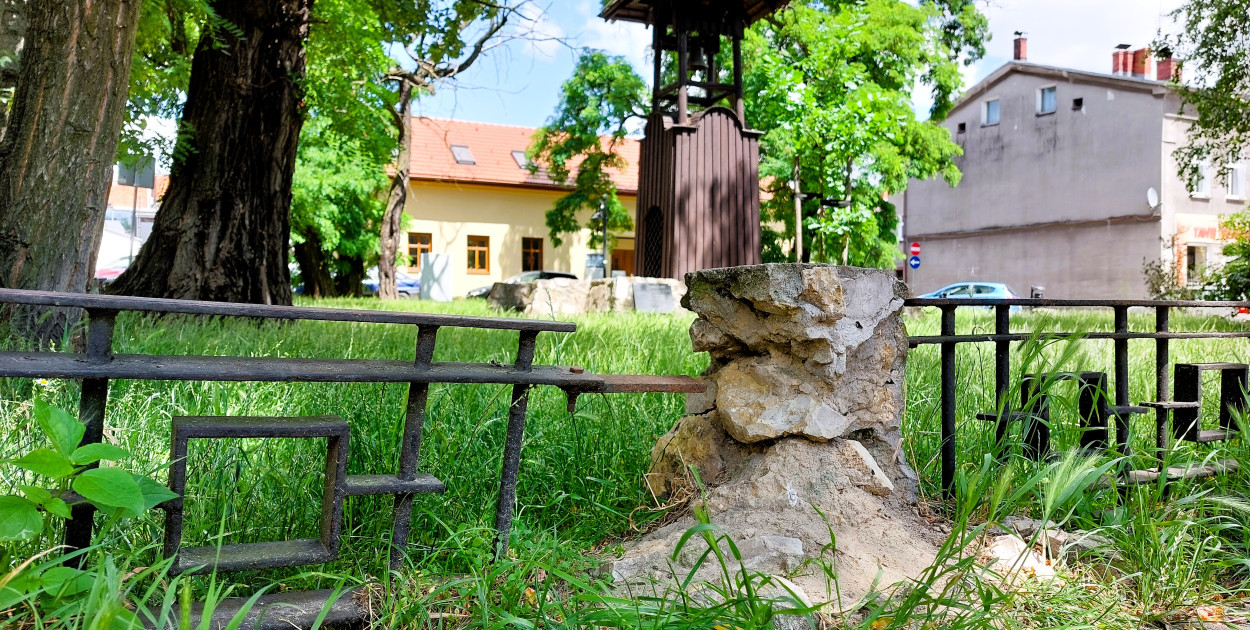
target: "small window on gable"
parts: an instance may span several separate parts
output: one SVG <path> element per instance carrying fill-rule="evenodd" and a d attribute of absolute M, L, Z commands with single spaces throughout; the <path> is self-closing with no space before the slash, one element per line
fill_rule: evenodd
<path fill-rule="evenodd" d="M 472 153 L 468 147 L 463 145 L 451 145 L 450 148 L 454 158 L 457 164 L 466 165 L 475 165 L 476 162 Z"/>
<path fill-rule="evenodd" d="M 997 98 L 993 100 L 985 101 L 982 106 L 982 126 L 998 125 L 1000 121 L 1000 102 Z"/>
<path fill-rule="evenodd" d="M 1049 86 L 1038 89 L 1037 106 L 1037 115 L 1053 114 L 1056 110 L 1056 86 Z"/>
<path fill-rule="evenodd" d="M 1074 98 L 1072 102 L 1072 109 L 1075 111 L 1083 111 L 1083 98 Z"/>
<path fill-rule="evenodd" d="M 510 153 L 520 169 L 528 169 L 530 162 L 526 156 L 526 152 L 521 150 L 514 150 Z"/>
<path fill-rule="evenodd" d="M 957 126 L 957 133 L 965 133 L 966 131 L 966 123 L 962 122 L 960 122 Z"/>

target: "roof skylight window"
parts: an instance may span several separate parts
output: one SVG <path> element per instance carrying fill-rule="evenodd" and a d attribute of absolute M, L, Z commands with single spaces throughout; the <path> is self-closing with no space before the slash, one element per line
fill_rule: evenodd
<path fill-rule="evenodd" d="M 451 145 L 450 148 L 457 164 L 466 165 L 475 165 L 476 162 L 472 153 L 468 147 L 463 145 Z"/>
<path fill-rule="evenodd" d="M 526 156 L 526 152 L 522 150 L 513 150 L 511 153 L 514 160 L 520 169 L 528 169 L 530 162 Z"/>

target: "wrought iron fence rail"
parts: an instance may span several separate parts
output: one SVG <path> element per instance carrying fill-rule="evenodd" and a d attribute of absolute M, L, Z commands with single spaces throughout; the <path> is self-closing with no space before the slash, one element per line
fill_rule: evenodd
<path fill-rule="evenodd" d="M 996 440 L 1000 444 L 1010 422 L 1031 418 L 1033 414 L 1012 408 L 1006 398 L 1011 388 L 1010 360 L 1011 344 L 1037 337 L 1114 341 L 1114 404 L 1087 402 L 1091 413 L 1102 426 L 1090 426 L 1101 436 L 1083 440 L 1105 447 L 1109 421 L 1114 420 L 1117 447 L 1126 447 L 1130 415 L 1145 411 L 1129 401 L 1129 340 L 1154 340 L 1156 385 L 1154 400 L 1141 403 L 1153 408 L 1156 416 L 1156 443 L 1161 457 L 1170 441 L 1169 422 L 1175 425 L 1178 420 L 1170 416 L 1178 407 L 1171 395 L 1169 344 L 1170 340 L 1248 338 L 1250 331 L 1170 331 L 1170 315 L 1172 308 L 1229 309 L 1250 308 L 1250 302 L 1147 300 L 939 298 L 911 298 L 904 301 L 906 307 L 937 307 L 942 312 L 939 335 L 909 336 L 909 346 L 938 345 L 941 352 L 940 361 L 941 471 L 943 492 L 949 497 L 953 496 L 957 460 L 956 349 L 960 343 L 995 343 L 995 413 L 977 415 L 980 419 L 997 419 Z M 1114 312 L 1113 332 L 1051 332 L 1011 333 L 1011 314 L 1018 307 L 1067 308 L 1109 308 Z M 956 310 L 961 307 L 990 307 L 994 314 L 994 332 L 990 334 L 956 334 Z M 1129 331 L 1129 308 L 1149 308 L 1154 310 L 1154 331 Z M 1191 368 L 1230 370 L 1228 378 L 1250 378 L 1250 367 L 1243 364 L 1210 364 Z M 1222 392 L 1221 407 L 1221 425 L 1230 406 L 1245 405 L 1244 393 L 1239 399 Z M 1110 392 L 1087 392 L 1093 401 L 1111 399 Z M 1049 427 L 1026 429 L 1047 434 L 1036 438 L 1048 444 Z M 1198 427 L 1173 427 L 1171 432 L 1181 436 Z M 1091 383 L 1106 383 L 1105 374 Z M 1133 471 L 1125 474 L 1126 483 L 1131 482 Z M 1021 408 L 1037 404 L 1022 401 Z M 1099 389 L 1105 385 L 1094 384 L 1089 387 Z"/>
<path fill-rule="evenodd" d="M 19 304 L 34 306 L 64 307 L 103 311 L 126 311 L 167 314 L 182 314 L 286 320 L 304 320 L 364 323 L 401 324 L 525 331 L 574 332 L 577 326 L 570 322 L 531 319 L 482 317 L 356 309 L 267 305 L 105 295 L 50 292 L 0 288 L 0 303 Z"/>
<path fill-rule="evenodd" d="M 550 385 L 566 391 L 571 412 L 580 393 L 703 392 L 706 385 L 688 376 L 587 374 L 582 368 L 533 364 L 539 332 L 575 332 L 576 324 L 568 322 L 377 311 L 221 303 L 0 289 L 0 304 L 84 309 L 87 316 L 85 352 L 0 352 L 0 377 L 78 379 L 82 384 L 78 416 L 86 427 L 83 444 L 102 441 L 110 380 L 320 382 L 388 382 L 409 384 L 397 470 L 370 470 L 364 474 L 346 475 L 346 462 L 350 455 L 349 424 L 334 416 L 296 418 L 180 417 L 173 419 L 170 487 L 178 497 L 159 505 L 166 513 L 165 557 L 177 557 L 175 571 L 241 570 L 325 562 L 337 556 L 344 498 L 369 495 L 393 495 L 390 568 L 397 571 L 405 567 L 413 501 L 417 494 L 444 491 L 444 483 L 419 470 L 420 450 L 430 383 L 512 385 L 495 518 L 499 554 L 506 554 L 512 524 L 530 388 Z M 180 549 L 187 441 L 194 438 L 289 437 L 328 439 L 321 538 L 317 539 L 224 545 L 220 548 Z M 113 354 L 115 316 L 124 311 L 166 314 L 414 325 L 414 359 L 407 361 L 374 359 Z M 514 363 L 457 363 L 433 361 L 439 330 L 446 327 L 518 331 Z M 62 497 L 72 506 L 65 537 L 68 548 L 83 548 L 91 542 L 94 507 L 68 493 Z M 285 594 L 272 602 L 315 602 L 299 594 Z M 366 614 L 357 608 L 340 612 L 349 616 Z"/>

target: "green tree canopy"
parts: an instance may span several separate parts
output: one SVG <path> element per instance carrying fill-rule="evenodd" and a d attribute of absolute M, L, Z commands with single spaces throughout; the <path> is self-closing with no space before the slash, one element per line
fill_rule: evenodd
<path fill-rule="evenodd" d="M 933 88 L 935 112 L 945 113 L 961 84 L 956 52 L 946 42 L 959 40 L 948 32 L 949 22 L 932 2 L 916 6 L 900 0 L 868 0 L 832 5 L 814 2 L 798 4 L 749 29 L 744 45 L 747 122 L 768 132 L 761 140 L 761 178 L 771 194 L 761 205 L 765 224 L 786 224 L 786 234 L 764 232 L 765 260 L 782 260 L 781 239 L 793 241 L 795 219 L 793 180 L 797 159 L 801 192 L 810 195 L 802 209 L 810 259 L 874 267 L 893 267 L 896 251 L 897 215 L 885 196 L 903 191 L 910 178 L 925 179 L 940 175 L 953 185 L 960 179 L 954 160 L 961 152 L 941 125 L 917 119 L 910 94 L 919 84 Z"/>
<path fill-rule="evenodd" d="M 562 85 L 560 103 L 556 112 L 534 136 L 527 152 L 530 171 L 534 173 L 544 170 L 556 183 L 565 184 L 576 169 L 573 191 L 560 198 L 545 217 L 553 244 L 558 247 L 562 242 L 561 235 L 578 232 L 581 228 L 579 213 L 606 209 L 607 228 L 611 230 L 632 230 L 632 218 L 620 201 L 609 171 L 623 169 L 627 164 L 616 151 L 627 136 L 626 122 L 632 118 L 645 117 L 649 108 L 647 86 L 624 58 L 611 56 L 597 50 L 587 49 L 582 51 L 571 78 Z M 591 218 L 588 225 L 591 229 L 590 247 L 602 246 L 603 218 Z"/>
<path fill-rule="evenodd" d="M 1176 56 L 1186 84 L 1177 91 L 1185 112 L 1197 116 L 1190 130 L 1189 142 L 1176 151 L 1182 177 L 1191 183 L 1200 179 L 1202 164 L 1216 165 L 1222 177 L 1228 175 L 1220 166 L 1240 161 L 1250 150 L 1250 13 L 1250 0 L 1189 0 L 1170 15 L 1183 27 L 1178 34 L 1160 37 L 1154 46 L 1158 52 Z"/>

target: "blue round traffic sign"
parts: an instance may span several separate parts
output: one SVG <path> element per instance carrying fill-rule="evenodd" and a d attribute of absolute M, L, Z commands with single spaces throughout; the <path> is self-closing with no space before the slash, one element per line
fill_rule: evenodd
<path fill-rule="evenodd" d="M 918 269 L 921 265 L 921 260 L 919 256 L 912 255 L 908 260 L 908 264 L 912 270 Z"/>

